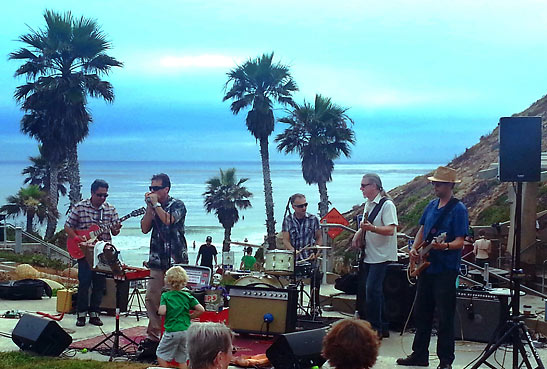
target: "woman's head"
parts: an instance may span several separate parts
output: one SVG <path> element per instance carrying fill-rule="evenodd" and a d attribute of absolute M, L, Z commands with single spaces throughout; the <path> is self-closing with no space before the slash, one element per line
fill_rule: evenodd
<path fill-rule="evenodd" d="M 336 323 L 328 332 L 323 341 L 323 349 L 322 354 L 329 362 L 331 366 L 337 369 L 354 369 L 371 368 L 376 361 L 380 342 L 376 332 L 372 329 L 370 324 L 366 321 L 354 319 L 345 319 Z"/>
<path fill-rule="evenodd" d="M 192 323 L 187 332 L 188 351 L 189 361 L 189 367 L 192 369 L 207 369 L 211 368 L 220 369 L 226 369 L 232 358 L 232 331 L 226 326 L 219 323 L 205 322 L 207 323 Z"/>
<path fill-rule="evenodd" d="M 178 266 L 174 266 L 167 270 L 165 277 L 165 281 L 172 289 L 176 290 L 180 290 L 187 285 L 188 278 L 187 273 L 182 267 Z"/>

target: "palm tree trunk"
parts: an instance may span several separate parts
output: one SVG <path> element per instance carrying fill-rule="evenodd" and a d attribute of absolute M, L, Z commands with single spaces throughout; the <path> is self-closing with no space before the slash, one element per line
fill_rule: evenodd
<path fill-rule="evenodd" d="M 266 214 L 267 240 L 269 249 L 276 249 L 275 232 L 274 205 L 273 198 L 273 193 L 270 172 L 268 145 L 268 138 L 260 138 L 260 153 L 261 155 L 264 187 Z"/>
<path fill-rule="evenodd" d="M 56 211 L 58 204 L 58 184 L 59 162 L 50 162 L 50 177 L 49 198 L 52 208 Z M 55 233 L 57 225 L 57 216 L 48 216 L 45 239 L 51 239 Z"/>
<path fill-rule="evenodd" d="M 320 217 L 322 218 L 323 217 L 327 214 L 328 210 L 328 198 L 326 182 L 319 182 L 318 185 L 319 192 L 320 196 L 319 209 Z"/>
<path fill-rule="evenodd" d="M 26 218 L 27 216 L 26 223 L 26 232 L 31 233 L 33 232 L 33 224 L 34 212 L 30 210 L 27 210 Z"/>
<path fill-rule="evenodd" d="M 225 252 L 229 252 L 230 250 L 231 232 L 231 228 L 233 227 L 225 227 L 224 232 L 224 236 L 223 247 L 222 251 Z"/>
<path fill-rule="evenodd" d="M 68 169 L 68 179 L 70 186 L 69 194 L 70 206 L 71 207 L 77 203 L 82 200 L 81 191 L 80 171 L 78 158 L 77 143 L 75 143 L 69 147 L 67 155 Z"/>

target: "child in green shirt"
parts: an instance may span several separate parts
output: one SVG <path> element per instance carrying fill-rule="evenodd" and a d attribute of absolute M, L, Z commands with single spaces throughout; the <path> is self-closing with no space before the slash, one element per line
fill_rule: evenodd
<path fill-rule="evenodd" d="M 256 258 L 252 256 L 252 247 L 249 246 L 246 250 L 246 255 L 243 256 L 241 262 L 240 266 L 240 270 L 253 270 L 254 265 L 256 262 Z"/>
<path fill-rule="evenodd" d="M 187 363 L 186 335 L 186 331 L 189 327 L 192 319 L 197 317 L 203 313 L 205 309 L 190 293 L 188 290 L 184 289 L 188 280 L 187 272 L 181 266 L 173 266 L 165 274 L 165 283 L 170 286 L 171 290 L 164 292 L 161 296 L 160 305 L 158 311 L 158 315 L 165 315 L 165 320 L 164 325 L 165 331 L 157 348 L 156 352 L 157 360 L 162 367 L 169 367 L 168 362 L 174 360 L 178 362 L 181 369 L 188 369 Z M 193 310 L 192 314 L 189 310 Z"/>

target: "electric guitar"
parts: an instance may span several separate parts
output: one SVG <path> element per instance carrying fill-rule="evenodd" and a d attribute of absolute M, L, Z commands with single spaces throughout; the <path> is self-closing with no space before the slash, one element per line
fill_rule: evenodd
<path fill-rule="evenodd" d="M 85 236 L 87 242 L 91 241 L 95 241 L 99 235 L 105 232 L 110 230 L 115 224 L 121 223 L 129 218 L 134 217 L 145 214 L 147 208 L 143 207 L 142 208 L 134 210 L 130 213 L 119 219 L 119 221 L 115 223 L 112 223 L 100 226 L 94 224 L 85 230 L 75 230 L 75 233 L 79 236 Z M 79 245 L 82 241 L 77 237 L 67 238 L 67 249 L 71 257 L 78 259 L 85 257 L 85 253 Z"/>
<path fill-rule="evenodd" d="M 363 230 L 362 232 L 361 247 L 359 248 L 358 255 L 358 265 L 360 269 L 360 267 L 364 261 L 366 254 L 366 231 Z M 362 222 L 366 223 L 367 221 L 368 223 L 368 214 L 369 213 L 365 212 Z M 359 223 L 359 227 L 360 229 L 360 225 Z"/>
<path fill-rule="evenodd" d="M 446 232 L 444 232 L 439 235 L 433 238 L 434 239 L 430 242 L 423 241 L 417 248 L 418 254 L 418 262 L 410 260 L 409 266 L 407 270 L 409 277 L 418 277 L 431 263 L 427 260 L 429 252 L 433 246 L 433 240 L 437 243 L 441 243 L 445 242 L 446 238 Z"/>

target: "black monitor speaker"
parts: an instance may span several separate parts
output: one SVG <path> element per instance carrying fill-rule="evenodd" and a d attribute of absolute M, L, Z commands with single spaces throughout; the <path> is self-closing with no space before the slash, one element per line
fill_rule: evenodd
<path fill-rule="evenodd" d="M 541 117 L 501 117 L 499 124 L 499 180 L 503 182 L 536 182 L 540 181 L 541 162 Z"/>
<path fill-rule="evenodd" d="M 72 342 L 72 337 L 67 333 L 54 321 L 27 314 L 25 314 L 20 319 L 12 332 L 12 340 L 19 348 L 25 351 L 30 351 L 40 355 L 51 356 L 59 356 Z"/>
<path fill-rule="evenodd" d="M 326 328 L 320 328 L 311 330 L 289 333 L 280 335 L 272 345 L 267 349 L 266 354 L 269 360 L 275 369 L 303 369 L 317 366 L 321 367 L 326 361 L 321 355 L 323 338 L 326 334 Z"/>

